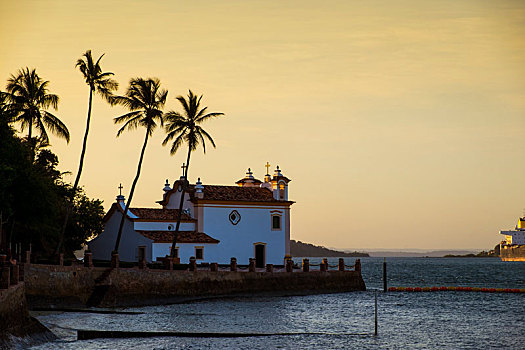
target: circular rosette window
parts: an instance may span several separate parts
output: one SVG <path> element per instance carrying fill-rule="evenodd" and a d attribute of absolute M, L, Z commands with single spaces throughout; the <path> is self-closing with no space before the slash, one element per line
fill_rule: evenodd
<path fill-rule="evenodd" d="M 240 222 L 241 218 L 240 214 L 235 210 L 234 210 L 229 214 L 229 218 L 230 222 L 234 225 L 236 225 Z"/>

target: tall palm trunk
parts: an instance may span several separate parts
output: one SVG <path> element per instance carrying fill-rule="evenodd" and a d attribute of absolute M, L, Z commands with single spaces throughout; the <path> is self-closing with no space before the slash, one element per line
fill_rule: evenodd
<path fill-rule="evenodd" d="M 173 239 L 171 250 L 171 258 L 175 258 L 175 249 L 178 238 L 180 225 L 185 194 L 187 187 L 189 187 L 188 175 L 189 165 L 191 153 L 191 147 L 188 148 L 187 162 L 187 166 L 184 172 L 184 182 L 182 185 L 182 190 L 181 194 L 178 214 L 176 226 L 174 234 Z"/>
<path fill-rule="evenodd" d="M 121 238 L 123 227 L 128 210 L 132 200 L 135 188 L 139 178 L 145 151 L 147 144 L 150 131 L 148 128 L 146 131 L 146 135 L 143 146 L 141 152 L 136 175 L 131 188 L 128 200 L 126 204 L 124 212 L 121 219 L 118 232 L 114 250 L 116 253 L 118 250 Z"/>
<path fill-rule="evenodd" d="M 90 87 L 89 103 L 87 120 L 82 149 L 80 158 L 78 171 L 75 180 L 71 196 L 67 205 L 66 214 L 62 228 L 60 236 L 59 242 L 55 250 L 55 255 L 61 251 L 63 244 L 68 221 L 73 207 L 73 204 L 76 193 L 81 175 L 83 168 L 84 159 L 87 145 L 88 133 L 89 133 L 92 105 L 93 87 Z"/>
<path fill-rule="evenodd" d="M 36 144 L 37 143 L 33 142 L 32 135 L 32 123 L 33 119 L 31 111 L 30 113 L 30 120 L 28 134 L 28 139 L 27 141 L 30 148 L 30 152 L 31 162 L 33 163 L 35 159 L 35 152 Z"/>
<path fill-rule="evenodd" d="M 33 119 L 31 115 L 29 126 L 28 135 L 28 141 L 30 141 L 32 137 L 32 121 Z"/>

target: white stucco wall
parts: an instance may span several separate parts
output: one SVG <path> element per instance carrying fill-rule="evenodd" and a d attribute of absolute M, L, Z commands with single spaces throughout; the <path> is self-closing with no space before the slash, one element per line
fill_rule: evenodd
<path fill-rule="evenodd" d="M 219 262 L 213 258 L 217 255 L 218 248 L 218 244 L 211 244 L 189 243 L 179 243 L 176 245 L 179 249 L 179 257 L 181 263 L 188 263 L 190 257 L 195 256 L 195 247 L 203 247 L 203 260 L 197 260 L 197 263 L 207 262 L 208 263 L 215 262 Z M 170 254 L 171 243 L 152 243 L 152 250 L 153 258 L 155 261 L 157 257 L 164 257 Z"/>
<path fill-rule="evenodd" d="M 286 251 L 286 236 L 289 236 L 289 209 L 285 206 L 235 206 L 203 204 L 202 213 L 202 228 L 203 232 L 220 241 L 218 250 L 212 251 L 209 257 L 210 261 L 226 264 L 230 262 L 230 257 L 236 257 L 238 264 L 248 264 L 250 258 L 255 258 L 255 243 L 266 243 L 266 263 L 282 265 Z M 281 230 L 271 230 L 271 211 L 280 210 L 282 217 Z M 241 215 L 241 219 L 237 225 L 233 225 L 229 219 L 229 215 L 234 209 Z"/>
<path fill-rule="evenodd" d="M 88 246 L 93 255 L 93 259 L 102 260 L 111 260 L 111 252 L 113 251 L 122 215 L 120 212 L 115 211 L 113 214 L 105 224 L 103 232 L 94 239 L 88 242 Z M 119 257 L 121 261 L 129 261 L 131 262 L 139 260 L 137 255 L 139 246 L 146 246 L 146 258 L 148 262 L 151 262 L 152 253 L 151 248 L 152 240 L 149 239 L 137 233 L 133 229 L 133 224 L 130 220 L 126 219 L 124 225 L 119 248 Z"/>
<path fill-rule="evenodd" d="M 166 206 L 166 209 L 179 209 L 180 201 L 180 193 L 182 192 L 173 192 L 170 196 L 168 202 Z M 185 193 L 185 199 L 183 205 L 183 210 L 190 209 L 190 214 L 193 218 L 194 216 L 193 208 L 193 204 L 190 200 L 189 194 Z"/>
<path fill-rule="evenodd" d="M 167 231 L 169 225 L 172 225 L 172 231 L 174 231 L 176 226 L 176 221 L 171 222 L 134 222 L 134 229 L 140 231 Z M 195 222 L 181 222 L 180 227 L 180 231 L 191 231 L 195 230 Z"/>

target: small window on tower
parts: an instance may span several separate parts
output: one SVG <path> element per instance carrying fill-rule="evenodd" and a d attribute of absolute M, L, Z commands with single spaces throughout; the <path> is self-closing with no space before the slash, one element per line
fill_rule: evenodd
<path fill-rule="evenodd" d="M 285 198 L 285 187 L 283 183 L 280 183 L 279 186 L 279 199 L 282 200 Z"/>
<path fill-rule="evenodd" d="M 196 260 L 203 260 L 203 247 L 195 247 L 195 256 Z"/>
<path fill-rule="evenodd" d="M 280 230 L 281 228 L 281 216 L 279 215 L 272 215 L 272 230 Z"/>

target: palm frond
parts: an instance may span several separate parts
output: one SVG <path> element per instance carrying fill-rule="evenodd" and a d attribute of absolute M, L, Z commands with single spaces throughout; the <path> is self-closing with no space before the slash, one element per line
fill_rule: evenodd
<path fill-rule="evenodd" d="M 167 134 L 165 138 L 162 143 L 164 146 L 171 140 L 175 137 L 180 135 L 180 136 L 184 137 L 186 133 L 186 129 L 182 127 L 178 127 L 178 128 L 173 129 L 169 132 Z"/>
<path fill-rule="evenodd" d="M 70 135 L 68 130 L 65 124 L 52 114 L 46 111 L 45 110 L 41 119 L 47 128 L 49 128 L 51 132 L 60 137 L 65 139 L 69 143 L 70 139 Z"/>
<path fill-rule="evenodd" d="M 199 134 L 201 134 L 211 143 L 214 148 L 216 148 L 215 142 L 214 141 L 210 135 L 203 129 L 199 126 Z M 203 138 L 203 142 L 204 144 L 204 140 Z"/>
<path fill-rule="evenodd" d="M 126 130 L 133 130 L 137 128 L 141 123 L 140 115 L 137 115 L 137 116 L 126 121 L 124 125 L 119 129 L 117 133 L 117 137 L 118 137 Z"/>
<path fill-rule="evenodd" d="M 141 115 L 144 112 L 140 111 L 132 111 L 134 112 L 130 112 L 118 117 L 114 118 L 114 124 L 119 124 L 127 121 Z"/>
<path fill-rule="evenodd" d="M 34 119 L 34 123 L 35 129 L 37 129 L 38 130 L 40 134 L 40 138 L 46 143 L 49 143 L 49 139 L 43 123 L 41 118 L 36 118 Z"/>
<path fill-rule="evenodd" d="M 209 113 L 200 117 L 194 121 L 198 124 L 207 120 L 213 118 L 224 115 L 224 113 L 218 112 L 212 112 L 214 113 Z"/>
<path fill-rule="evenodd" d="M 189 116 L 190 114 L 190 108 L 186 100 L 183 96 L 179 96 L 175 98 L 182 104 L 182 105 L 185 112 L 186 116 Z"/>
<path fill-rule="evenodd" d="M 170 151 L 171 156 L 172 155 L 175 154 L 177 150 L 181 147 L 184 142 L 184 135 L 182 134 L 180 134 L 175 140 L 172 144 Z"/>

